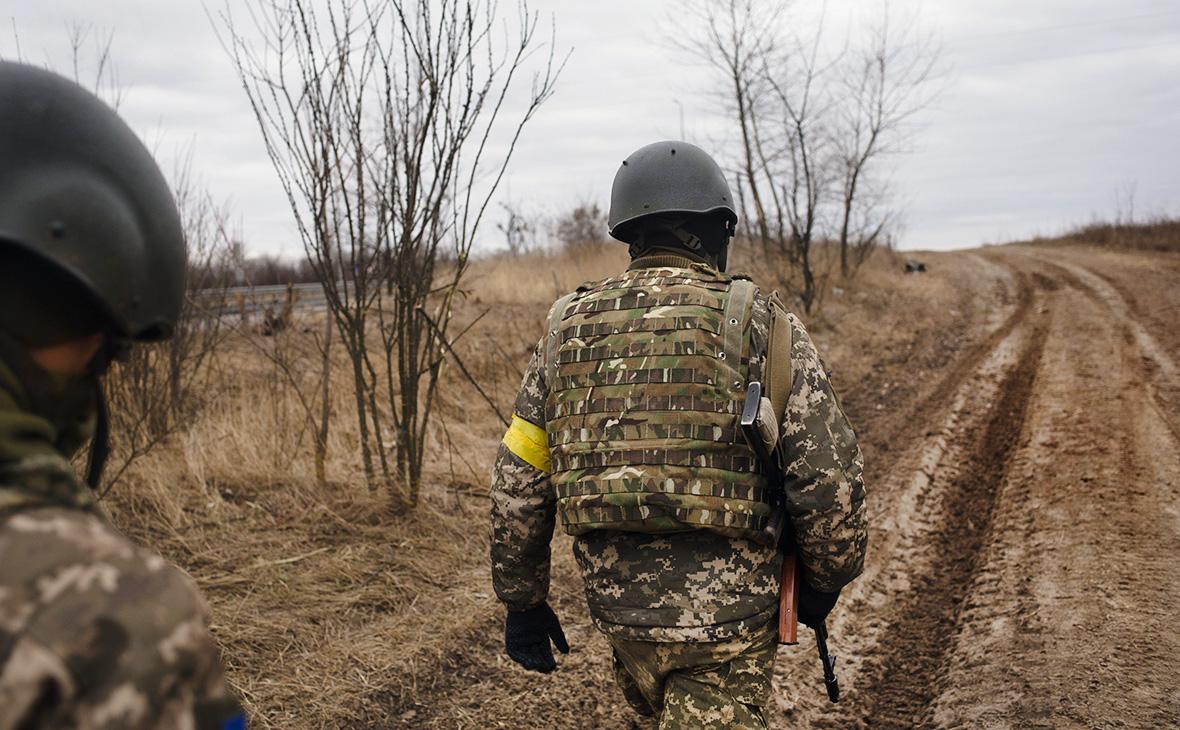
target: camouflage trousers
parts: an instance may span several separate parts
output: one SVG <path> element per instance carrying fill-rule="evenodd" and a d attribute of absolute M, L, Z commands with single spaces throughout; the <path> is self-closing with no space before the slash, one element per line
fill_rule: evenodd
<path fill-rule="evenodd" d="M 648 642 L 607 636 L 614 651 L 613 661 L 616 679 L 629 704 L 642 715 L 659 717 L 659 730 L 691 728 L 720 728 L 763 729 L 768 727 L 766 710 L 770 700 L 774 662 L 777 645 L 775 626 L 773 621 L 748 637 L 720 642 Z"/>

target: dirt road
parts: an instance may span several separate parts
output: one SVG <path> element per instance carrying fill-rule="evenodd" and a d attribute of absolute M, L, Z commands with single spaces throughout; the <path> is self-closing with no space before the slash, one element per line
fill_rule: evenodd
<path fill-rule="evenodd" d="M 780 653 L 780 727 L 1180 727 L 1180 634 L 1173 621 L 1180 602 L 1180 443 L 1177 439 L 1175 324 L 1163 311 L 1176 308 L 1176 261 L 1161 268 L 1139 260 L 1069 249 L 1004 249 L 983 255 L 1010 294 L 1003 321 L 986 340 L 987 345 L 946 376 L 944 391 L 914 411 L 929 430 L 894 459 L 880 457 L 874 468 L 872 556 L 865 574 L 848 592 L 831 631 L 839 640 L 846 697 L 838 706 L 825 706 L 808 651 Z"/>

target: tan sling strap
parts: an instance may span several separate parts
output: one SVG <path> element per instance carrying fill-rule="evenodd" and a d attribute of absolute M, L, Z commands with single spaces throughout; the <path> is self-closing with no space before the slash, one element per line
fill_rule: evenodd
<path fill-rule="evenodd" d="M 745 330 L 744 326 L 747 319 L 747 314 L 752 306 L 756 290 L 754 283 L 748 279 L 738 278 L 733 281 L 729 293 L 729 298 L 724 311 L 724 320 L 721 328 L 723 351 L 720 356 L 737 372 L 741 372 L 741 359 Z M 747 386 L 747 382 L 735 382 L 731 384 L 732 390 L 743 391 Z"/>
<path fill-rule="evenodd" d="M 766 372 L 764 376 L 765 394 L 770 399 L 775 417 L 781 425 L 793 383 L 792 342 L 792 329 L 789 316 L 776 291 L 769 298 L 770 323 L 767 350 Z"/>

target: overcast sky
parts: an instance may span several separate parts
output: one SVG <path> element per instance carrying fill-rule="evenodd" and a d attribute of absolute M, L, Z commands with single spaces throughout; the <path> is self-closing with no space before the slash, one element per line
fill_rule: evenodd
<path fill-rule="evenodd" d="M 893 0 L 891 6 L 899 15 L 914 16 L 942 41 L 943 92 L 925 113 L 911 152 L 892 161 L 897 198 L 906 223 L 900 242 L 904 248 L 954 248 L 1060 231 L 1072 224 L 1115 214 L 1116 190 L 1134 188 L 1137 213 L 1180 213 L 1180 4 L 1174 0 L 928 0 Z M 125 94 L 120 111 L 157 151 L 166 170 L 184 148 L 192 146 L 195 169 L 217 197 L 231 201 L 250 252 L 296 255 L 301 251 L 287 204 L 267 158 L 250 109 L 201 3 L 194 0 L 0 0 L 0 57 L 21 58 L 72 74 L 67 29 L 74 22 L 113 33 L 112 53 Z M 583 200 L 608 203 L 610 183 L 620 160 L 643 143 L 682 135 L 719 153 L 731 140 L 705 71 L 674 50 L 667 39 L 679 26 L 668 21 L 678 3 L 668 0 L 533 0 L 532 7 L 555 19 L 558 47 L 573 50 L 556 92 L 527 129 L 502 191 L 532 216 L 552 216 Z M 832 0 L 827 8 L 828 28 L 837 37 L 879 10 L 876 2 Z M 499 234 L 489 225 L 482 236 L 488 246 L 498 245 Z"/>

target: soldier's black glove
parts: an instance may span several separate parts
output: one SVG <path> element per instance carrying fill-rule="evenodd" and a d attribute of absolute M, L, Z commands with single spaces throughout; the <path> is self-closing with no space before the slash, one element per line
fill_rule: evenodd
<path fill-rule="evenodd" d="M 806 580 L 801 580 L 798 601 L 798 620 L 813 630 L 824 622 L 826 618 L 836 604 L 840 591 L 832 592 L 822 592 L 810 587 Z"/>
<path fill-rule="evenodd" d="M 568 654 L 570 649 L 556 614 L 546 602 L 533 608 L 521 611 L 509 611 L 505 622 L 505 644 L 508 655 L 525 669 L 549 674 L 557 668 L 550 641 L 564 654 Z"/>

